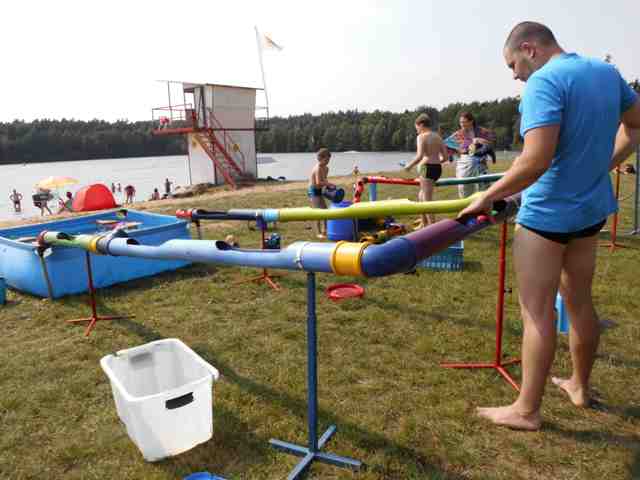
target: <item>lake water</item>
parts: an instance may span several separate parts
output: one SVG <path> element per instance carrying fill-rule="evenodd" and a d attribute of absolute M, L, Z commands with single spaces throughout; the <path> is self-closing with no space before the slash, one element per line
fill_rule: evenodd
<path fill-rule="evenodd" d="M 185 164 L 186 156 L 164 156 L 157 157 L 109 159 L 67 162 L 19 164 L 15 165 L 0 165 L 0 220 L 18 219 L 40 215 L 40 210 L 33 206 L 31 196 L 35 191 L 34 185 L 41 180 L 50 176 L 67 176 L 78 180 L 78 184 L 59 189 L 59 194 L 63 195 L 67 191 L 74 193 L 84 186 L 95 183 L 102 183 L 110 187 L 111 183 L 132 184 L 136 189 L 136 200 L 148 200 L 155 187 L 164 192 L 163 182 L 167 177 L 174 183 L 173 187 L 188 184 Z M 411 159 L 414 155 L 409 152 L 358 152 L 354 153 L 333 153 L 330 165 L 330 175 L 349 175 L 356 164 L 362 173 L 400 169 L 399 162 Z M 287 180 L 303 180 L 307 178 L 311 169 L 316 162 L 314 153 L 291 153 L 281 154 L 259 154 L 258 174 L 260 178 L 284 176 Z M 14 213 L 9 196 L 14 188 L 23 195 L 22 206 L 22 213 Z M 121 204 L 124 200 L 123 193 L 116 193 L 116 201 Z M 51 201 L 50 209 L 55 213 L 57 209 L 57 202 Z"/>

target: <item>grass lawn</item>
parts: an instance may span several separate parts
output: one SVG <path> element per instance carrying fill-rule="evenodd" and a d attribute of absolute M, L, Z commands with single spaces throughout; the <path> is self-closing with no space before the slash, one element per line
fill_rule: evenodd
<path fill-rule="evenodd" d="M 135 314 L 133 319 L 99 323 L 87 340 L 81 326 L 70 326 L 64 320 L 88 316 L 87 294 L 52 301 L 10 291 L 7 305 L 0 308 L 0 479 L 89 479 L 175 480 L 205 469 L 229 479 L 284 479 L 299 459 L 273 450 L 267 442 L 271 438 L 307 444 L 305 277 L 302 272 L 288 272 L 278 279 L 283 291 L 274 291 L 264 284 L 240 283 L 256 274 L 254 269 L 197 264 L 180 270 L 98 291 L 100 314 Z M 540 432 L 528 433 L 493 427 L 473 415 L 475 407 L 505 404 L 515 399 L 515 391 L 493 371 L 446 370 L 438 365 L 442 360 L 485 361 L 493 360 L 499 228 L 489 228 L 465 240 L 464 272 L 431 272 L 374 279 L 354 279 L 318 274 L 318 333 L 319 431 L 334 423 L 339 429 L 326 451 L 363 460 L 368 468 L 358 473 L 314 463 L 307 478 L 314 479 L 640 479 L 640 238 L 619 240 L 633 249 L 600 250 L 594 290 L 600 316 L 616 324 L 604 332 L 593 378 L 597 408 L 576 410 L 556 388 L 549 384 L 543 407 L 544 425 Z M 178 456 L 154 463 L 145 462 L 117 417 L 110 385 L 98 362 L 103 355 L 158 339 L 178 337 L 223 374 L 214 387 L 214 435 L 210 441 Z M 212 199 L 203 196 L 182 203 L 154 202 L 145 208 L 169 214 L 186 205 L 211 209 L 308 205 L 304 184 L 289 189 L 235 194 Z M 522 332 L 509 252 L 504 341 L 504 358 L 518 357 Z M 243 247 L 259 246 L 259 232 L 249 230 L 245 222 L 204 223 L 204 237 L 217 240 L 232 232 Z M 365 298 L 334 303 L 323 294 L 329 284 L 354 280 L 366 288 Z M 622 176 L 620 232 L 632 229 L 633 175 Z M 315 237 L 309 223 L 278 224 L 284 244 Z M 553 375 L 569 374 L 568 338 L 560 336 Z M 378 199 L 416 197 L 414 187 L 379 186 Z M 456 198 L 455 187 L 436 191 L 437 198 Z M 509 369 L 519 381 L 519 367 Z M 454 175 L 449 165 L 444 176 Z"/>

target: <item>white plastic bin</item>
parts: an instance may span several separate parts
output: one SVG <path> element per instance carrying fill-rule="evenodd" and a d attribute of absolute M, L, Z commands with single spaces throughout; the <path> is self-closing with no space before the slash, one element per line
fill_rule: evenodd
<path fill-rule="evenodd" d="M 118 415 L 126 427 L 128 434 L 147 461 L 155 461 L 184 452 L 210 439 L 212 435 L 212 383 L 219 378 L 219 372 L 178 339 L 163 339 L 102 357 L 100 364 L 110 381 Z"/>

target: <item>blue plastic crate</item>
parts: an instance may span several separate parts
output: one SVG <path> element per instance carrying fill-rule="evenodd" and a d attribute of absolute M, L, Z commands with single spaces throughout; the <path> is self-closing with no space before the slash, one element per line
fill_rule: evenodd
<path fill-rule="evenodd" d="M 464 242 L 460 241 L 452 245 L 445 250 L 420 261 L 415 265 L 419 268 L 425 268 L 433 270 L 448 271 L 461 271 L 463 268 L 463 262 Z"/>
<path fill-rule="evenodd" d="M 556 327 L 558 333 L 567 334 L 569 333 L 569 325 L 570 323 L 568 314 L 561 295 L 558 292 L 556 299 L 555 308 L 557 315 Z"/>
<path fill-rule="evenodd" d="M 208 472 L 198 472 L 189 475 L 182 480 L 225 480 L 224 478 L 214 475 Z"/>

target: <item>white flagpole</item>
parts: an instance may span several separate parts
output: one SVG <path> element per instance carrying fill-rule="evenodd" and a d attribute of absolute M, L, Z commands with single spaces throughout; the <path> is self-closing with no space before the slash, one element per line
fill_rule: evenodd
<path fill-rule="evenodd" d="M 266 104 L 267 118 L 269 118 L 269 103 L 266 83 L 263 62 L 263 58 L 262 43 L 259 32 L 256 25 L 255 27 L 256 37 L 258 52 L 259 60 L 261 71 L 263 83 L 263 87 L 265 96 Z"/>

